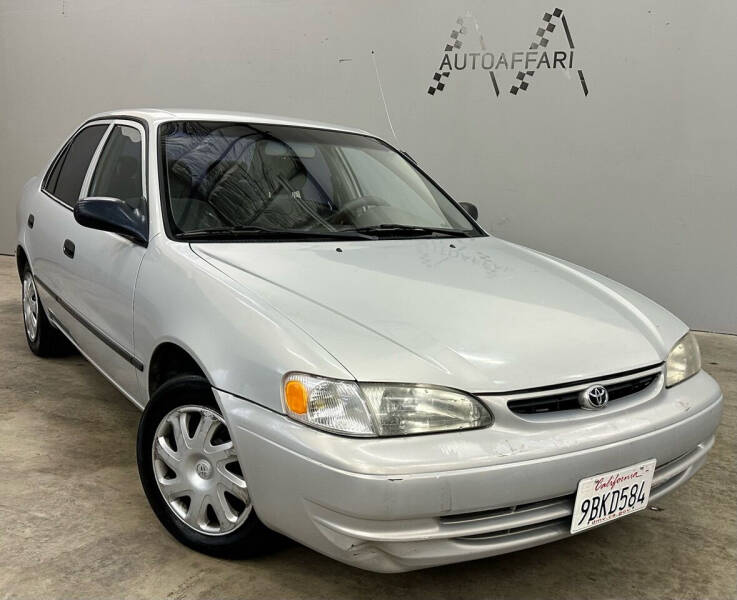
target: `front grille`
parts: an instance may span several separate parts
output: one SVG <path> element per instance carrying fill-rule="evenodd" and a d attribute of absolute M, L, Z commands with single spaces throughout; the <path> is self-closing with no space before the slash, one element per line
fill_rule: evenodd
<path fill-rule="evenodd" d="M 578 400 L 580 391 L 576 391 L 538 398 L 508 401 L 508 407 L 514 412 L 520 414 L 532 414 L 546 412 L 577 409 L 581 407 Z M 606 385 L 610 402 L 636 393 L 645 389 L 657 378 L 659 374 L 652 374 L 629 381 Z"/>
<path fill-rule="evenodd" d="M 522 398 L 510 400 L 506 404 L 512 412 L 519 414 L 534 414 L 579 409 L 579 394 L 590 384 L 584 384 L 573 388 L 569 386 L 564 390 L 557 392 L 553 390 L 547 394 L 529 394 Z M 646 389 L 658 379 L 660 375 L 659 365 L 656 372 L 640 373 L 624 380 L 614 380 L 609 384 L 605 378 L 598 382 L 605 386 L 608 392 L 610 402 L 619 399 L 624 398 Z"/>

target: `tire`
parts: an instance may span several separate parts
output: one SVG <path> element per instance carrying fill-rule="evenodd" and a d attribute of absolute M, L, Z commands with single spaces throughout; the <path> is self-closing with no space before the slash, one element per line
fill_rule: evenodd
<path fill-rule="evenodd" d="M 144 411 L 139 426 L 137 442 L 137 461 L 142 486 L 150 505 L 162 525 L 180 542 L 193 549 L 208 555 L 225 558 L 247 558 L 271 550 L 278 536 L 266 528 L 258 518 L 251 503 L 244 477 L 227 428 L 206 378 L 184 374 L 169 380 L 157 389 Z"/>
<path fill-rule="evenodd" d="M 28 345 L 31 351 L 39 357 L 61 356 L 69 352 L 71 344 L 59 330 L 51 324 L 46 315 L 45 310 L 38 295 L 34 277 L 30 268 L 27 263 L 23 270 L 21 279 L 22 287 L 21 297 L 23 314 L 24 328 Z"/>

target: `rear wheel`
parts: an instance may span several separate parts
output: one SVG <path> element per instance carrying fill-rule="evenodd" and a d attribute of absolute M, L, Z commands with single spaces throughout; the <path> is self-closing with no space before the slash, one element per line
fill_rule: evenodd
<path fill-rule="evenodd" d="M 49 322 L 38 294 L 35 281 L 29 265 L 25 265 L 22 276 L 22 304 L 24 325 L 27 342 L 31 351 L 38 356 L 45 357 L 60 355 L 69 349 L 69 343 L 60 331 Z"/>
<path fill-rule="evenodd" d="M 262 552 L 271 546 L 272 534 L 260 521 L 254 512 L 245 476 L 237 455 L 228 427 L 215 402 L 208 382 L 203 377 L 186 375 L 177 377 L 165 383 L 156 391 L 143 414 L 139 428 L 137 452 L 140 478 L 150 505 L 161 522 L 174 537 L 191 548 L 207 554 L 224 557 L 248 557 Z"/>

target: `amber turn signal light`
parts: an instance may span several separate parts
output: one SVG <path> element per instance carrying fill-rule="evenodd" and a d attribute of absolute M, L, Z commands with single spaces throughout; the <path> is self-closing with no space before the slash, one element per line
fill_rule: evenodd
<path fill-rule="evenodd" d="M 300 381 L 292 380 L 286 383 L 285 388 L 285 399 L 287 406 L 293 413 L 300 414 L 307 414 L 308 396 L 306 387 Z"/>

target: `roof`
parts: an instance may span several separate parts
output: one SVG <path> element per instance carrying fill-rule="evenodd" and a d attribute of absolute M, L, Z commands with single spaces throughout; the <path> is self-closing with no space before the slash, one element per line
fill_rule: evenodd
<path fill-rule="evenodd" d="M 232 111 L 188 109 L 133 108 L 131 109 L 118 109 L 97 114 L 90 118 L 118 117 L 127 116 L 142 119 L 152 123 L 174 120 L 199 120 L 245 122 L 265 124 L 290 125 L 349 132 L 370 135 L 374 135 L 360 129 L 333 124 L 284 116 Z"/>

